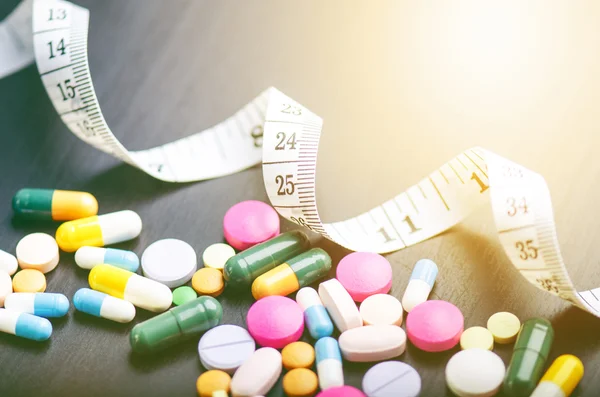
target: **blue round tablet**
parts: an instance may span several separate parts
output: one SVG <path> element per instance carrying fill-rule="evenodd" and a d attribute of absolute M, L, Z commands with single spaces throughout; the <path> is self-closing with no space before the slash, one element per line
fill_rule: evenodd
<path fill-rule="evenodd" d="M 362 384 L 362 388 L 368 397 L 417 397 L 421 389 L 421 378 L 415 369 L 408 364 L 398 361 L 386 361 L 378 364 L 369 369 L 363 378 Z"/>

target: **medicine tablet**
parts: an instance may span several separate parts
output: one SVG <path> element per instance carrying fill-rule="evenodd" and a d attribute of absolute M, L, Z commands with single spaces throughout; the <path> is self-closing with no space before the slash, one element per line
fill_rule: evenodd
<path fill-rule="evenodd" d="M 521 324 L 519 320 L 514 314 L 507 312 L 497 312 L 488 319 L 487 326 L 488 329 L 492 334 L 496 343 L 503 344 L 513 343 L 516 339 L 521 327 Z"/>
<path fill-rule="evenodd" d="M 192 278 L 192 288 L 200 295 L 207 295 L 215 297 L 219 296 L 223 291 L 225 286 L 222 272 L 216 269 L 210 268 L 203 268 L 195 272 Z"/>
<path fill-rule="evenodd" d="M 287 396 L 292 397 L 309 397 L 314 395 L 318 388 L 318 379 L 316 374 L 309 369 L 303 368 L 296 368 L 288 372 L 283 378 L 283 388 Z"/>
<path fill-rule="evenodd" d="M 102 292 L 96 291 L 86 288 L 81 288 L 73 295 L 73 303 L 76 310 L 98 317 L 121 323 L 127 323 L 133 320 L 136 314 L 136 310 L 132 303 L 125 300 L 116 298 Z"/>
<path fill-rule="evenodd" d="M 452 392 L 460 397 L 482 397 L 493 396 L 498 392 L 503 380 L 505 373 L 505 367 L 503 361 L 498 355 L 488 350 L 473 348 L 474 349 L 463 350 L 457 353 L 448 361 L 445 372 L 447 385 Z"/>
<path fill-rule="evenodd" d="M 196 386 L 199 397 L 214 397 L 214 393 L 221 391 L 228 393 L 230 389 L 231 379 L 230 375 L 225 372 L 218 370 L 211 370 L 201 374 L 197 379 Z"/>
<path fill-rule="evenodd" d="M 321 390 L 325 390 L 330 388 L 342 386 L 344 385 L 344 379 L 343 364 L 338 342 L 337 340 L 331 337 L 323 337 L 317 341 L 315 345 L 316 361 L 316 366 Z"/>
<path fill-rule="evenodd" d="M 283 366 L 288 370 L 298 368 L 310 368 L 313 364 L 315 360 L 315 351 L 313 347 L 306 342 L 298 341 L 299 342 L 294 342 L 284 347 L 281 353 L 282 355 Z"/>
<path fill-rule="evenodd" d="M 280 231 L 280 221 L 277 212 L 269 205 L 259 201 L 250 200 L 238 203 L 230 208 L 225 215 L 223 225 L 225 240 L 234 248 L 240 251 L 245 250 L 257 244 L 268 240 L 278 235 Z"/>
<path fill-rule="evenodd" d="M 378 294 L 385 294 L 389 292 L 392 284 L 392 270 L 389 261 L 379 254 L 367 252 L 355 252 L 346 256 L 339 262 L 336 272 L 336 277 L 348 292 L 355 302 L 361 302 L 371 295 Z"/>
<path fill-rule="evenodd" d="M 141 256 L 141 265 L 144 276 L 164 284 L 170 288 L 175 288 L 188 282 L 197 270 L 197 258 L 194 249 L 187 243 L 181 240 L 169 238 L 157 241 L 148 246 Z"/>
<path fill-rule="evenodd" d="M 5 308 L 10 310 L 32 314 L 36 316 L 49 318 L 64 317 L 68 312 L 70 305 L 68 298 L 64 294 L 50 293 L 13 293 L 6 297 L 5 304 Z"/>
<path fill-rule="evenodd" d="M 406 333 L 402 328 L 394 325 L 369 325 L 348 330 L 342 333 L 339 338 L 339 346 L 343 356 L 347 360 L 351 362 L 372 362 L 385 360 L 399 356 L 405 351 L 406 345 Z"/>
<path fill-rule="evenodd" d="M 139 258 L 134 252 L 120 249 L 95 247 L 89 246 L 85 246 L 78 249 L 75 254 L 75 263 L 81 268 L 86 269 L 90 269 L 97 265 L 103 264 L 107 264 L 122 268 L 135 273 L 139 267 Z"/>
<path fill-rule="evenodd" d="M 413 308 L 426 301 L 434 285 L 438 272 L 437 265 L 432 261 L 428 259 L 420 259 L 415 265 L 411 274 L 410 279 L 402 299 L 402 304 L 405 311 L 410 312 Z"/>
<path fill-rule="evenodd" d="M 460 345 L 462 350 L 473 348 L 478 348 L 486 350 L 492 350 L 494 345 L 494 340 L 493 336 L 490 331 L 486 328 L 478 326 L 474 326 L 467 329 L 463 332 L 460 338 Z"/>
<path fill-rule="evenodd" d="M 448 302 L 439 300 L 429 300 L 417 306 L 408 314 L 406 322 L 406 330 L 409 339 L 417 348 L 429 352 L 439 352 L 451 349 L 458 343 L 463 330 L 464 322 L 464 318 L 460 310 L 455 306 Z"/>
<path fill-rule="evenodd" d="M 320 392 L 316 397 L 366 397 L 364 393 L 357 389 L 351 386 L 342 386 L 338 387 L 334 387 Z"/>
<path fill-rule="evenodd" d="M 5 299 L 8 295 L 12 293 L 13 291 L 12 281 L 10 275 L 6 272 L 2 270 L 0 270 L 0 307 L 4 306 Z"/>
<path fill-rule="evenodd" d="M 257 343 L 262 346 L 279 349 L 291 343 L 296 341 L 301 337 L 304 327 L 303 311 L 295 301 L 289 298 L 280 296 L 269 296 L 255 302 L 250 308 L 247 315 L 247 326 L 250 333 Z"/>
<path fill-rule="evenodd" d="M 320 284 L 318 288 L 318 294 L 332 319 L 338 329 L 343 332 L 349 329 L 359 327 L 363 325 L 361 316 L 352 298 L 342 285 L 337 279 L 331 279 Z"/>
<path fill-rule="evenodd" d="M 255 352 L 255 342 L 248 332 L 244 328 L 234 325 L 221 325 L 210 330 L 203 335 L 200 340 L 198 346 L 199 357 L 203 366 L 210 370 L 217 369 L 227 372 L 231 374 Z"/>
<path fill-rule="evenodd" d="M 175 306 L 179 306 L 197 298 L 197 294 L 193 288 L 186 286 L 182 286 L 173 290 L 173 303 Z"/>
<path fill-rule="evenodd" d="M 403 319 L 403 309 L 399 300 L 392 295 L 384 294 L 376 294 L 365 299 L 361 304 L 359 309 L 364 325 L 394 325 L 401 326 Z"/>
<path fill-rule="evenodd" d="M 205 249 L 202 256 L 203 262 L 205 267 L 212 268 L 222 271 L 227 260 L 235 255 L 235 251 L 232 247 L 227 244 L 221 243 L 217 243 L 211 245 Z"/>
<path fill-rule="evenodd" d="M 417 397 L 421 390 L 421 378 L 415 369 L 408 364 L 398 361 L 388 361 L 377 364 L 368 370 L 362 380 L 362 388 L 368 397 Z"/>
<path fill-rule="evenodd" d="M 46 289 L 46 279 L 43 273 L 37 270 L 31 269 L 25 269 L 16 273 L 13 278 L 12 283 L 14 292 L 44 292 Z"/>
<path fill-rule="evenodd" d="M 59 261 L 59 252 L 56 240 L 50 235 L 43 233 L 33 233 L 22 238 L 17 245 L 16 250 L 16 256 L 19 264 L 22 269 L 34 269 L 45 273 L 49 272 L 55 268 Z"/>
<path fill-rule="evenodd" d="M 7 252 L 0 250 L 0 270 L 7 272 L 11 277 L 17 270 L 18 266 L 18 262 L 15 256 Z"/>
<path fill-rule="evenodd" d="M 232 378 L 231 387 L 231 392 L 233 397 L 251 397 L 259 395 L 266 395 L 271 388 L 275 385 L 281 373 L 282 369 L 281 355 L 278 351 L 272 348 L 266 347 L 255 351 L 253 355 L 240 366 Z"/>

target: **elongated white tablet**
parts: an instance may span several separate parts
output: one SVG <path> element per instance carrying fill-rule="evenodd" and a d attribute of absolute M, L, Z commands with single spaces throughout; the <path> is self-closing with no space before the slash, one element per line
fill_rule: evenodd
<path fill-rule="evenodd" d="M 6 297 L 13 292 L 12 281 L 10 275 L 6 272 L 2 270 L 0 270 L 0 307 L 4 307 L 4 302 Z"/>
<path fill-rule="evenodd" d="M 321 300 L 329 313 L 337 328 L 342 332 L 346 331 L 350 329 L 362 326 L 362 319 L 358 309 L 352 298 L 342 285 L 337 279 L 331 279 L 320 284 L 318 290 Z"/>
<path fill-rule="evenodd" d="M 406 332 L 401 328 L 394 325 L 370 325 L 348 330 L 342 333 L 339 338 L 339 344 L 343 357 L 347 360 L 353 362 L 372 362 L 385 360 L 399 356 L 405 351 L 406 345 Z"/>
<path fill-rule="evenodd" d="M 491 351 L 477 348 L 471 348 L 457 353 L 448 361 L 445 372 L 447 384 L 450 390 L 459 397 L 486 397 L 495 395 L 498 391 L 503 381 L 505 374 L 505 367 L 501 358 Z"/>
<path fill-rule="evenodd" d="M 14 275 L 18 267 L 18 263 L 16 257 L 9 253 L 2 250 L 0 250 L 0 270 L 7 272 L 10 276 Z"/>
<path fill-rule="evenodd" d="M 362 388 L 365 394 L 369 397 L 417 397 L 421 390 L 421 378 L 415 369 L 408 364 L 398 361 L 388 361 L 377 364 L 368 370 L 362 380 Z"/>
<path fill-rule="evenodd" d="M 266 395 L 278 380 L 282 370 L 282 358 L 280 353 L 275 349 L 267 347 L 256 350 L 252 356 L 241 365 L 235 373 L 232 379 L 230 388 L 233 397 L 253 397 L 259 395 Z"/>
<path fill-rule="evenodd" d="M 385 294 L 377 294 L 367 297 L 360 305 L 359 311 L 363 321 L 364 325 L 394 325 L 401 326 L 403 319 L 403 309 L 402 305 L 398 299 L 391 295 Z"/>
<path fill-rule="evenodd" d="M 176 288 L 188 282 L 197 270 L 197 257 L 194 249 L 187 243 L 181 240 L 175 239 L 164 239 L 155 242 L 146 248 L 141 257 L 141 265 L 144 276 L 161 283 L 171 288 Z"/>

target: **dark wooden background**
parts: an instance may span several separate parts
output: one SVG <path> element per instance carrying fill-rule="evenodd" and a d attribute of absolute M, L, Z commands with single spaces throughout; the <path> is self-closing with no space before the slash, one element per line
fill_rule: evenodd
<path fill-rule="evenodd" d="M 473 145 L 482 145 L 545 175 L 552 194 L 561 246 L 574 281 L 584 288 L 597 287 L 600 252 L 597 202 L 600 165 L 597 155 L 599 71 L 600 8 L 595 1 L 559 4 L 543 2 L 490 4 L 486 2 L 384 2 L 368 3 L 316 2 L 156 0 L 76 1 L 91 10 L 90 63 L 95 86 L 105 115 L 114 132 L 129 149 L 145 149 L 199 131 L 227 117 L 268 86 L 275 86 L 326 119 L 318 170 L 319 203 L 326 221 L 338 220 L 368 208 L 403 190 L 456 154 Z M 266 200 L 259 166 L 218 180 L 187 184 L 166 184 L 91 148 L 70 134 L 54 111 L 33 66 L 0 81 L 0 247 L 13 253 L 19 238 L 35 230 L 54 234 L 55 224 L 21 222 L 12 218 L 11 197 L 22 186 L 86 190 L 98 197 L 101 213 L 130 208 L 140 213 L 145 227 L 139 239 L 118 246 L 140 253 L 156 239 L 175 237 L 191 243 L 200 256 L 206 246 L 222 240 L 222 218 L 229 206 L 246 199 Z M 0 334 L 0 396 L 195 396 L 195 381 L 203 370 L 197 355 L 197 339 L 148 358 L 131 355 L 127 335 L 132 326 L 150 316 L 140 310 L 133 324 L 120 325 L 71 311 L 66 318 L 53 320 L 54 334 L 48 343 L 35 343 Z M 388 256 L 394 271 L 392 294 L 400 299 L 415 261 L 426 256 L 439 263 L 440 271 L 433 297 L 454 302 L 464 313 L 466 326 L 485 325 L 489 315 L 507 309 L 524 320 L 538 315 L 552 320 L 556 334 L 551 360 L 567 352 L 581 357 L 587 371 L 576 396 L 598 396 L 600 322 L 596 318 L 529 285 L 509 263 L 497 240 L 489 207 L 485 205 L 455 228 L 435 238 Z M 414 366 L 423 378 L 423 396 L 448 396 L 444 377 L 445 363 L 457 350 L 439 354 L 422 353 L 410 346 L 400 359 Z M 72 295 L 87 284 L 87 273 L 75 267 L 72 254 L 61 254 L 60 266 L 48 275 L 48 291 Z M 220 299 L 224 307 L 224 322 L 243 325 L 252 297 L 225 293 Z M 346 383 L 358 387 L 369 365 L 344 364 Z M 338 260 L 347 252 L 313 234 L 311 239 Z M 499 346 L 495 350 L 508 364 L 513 346 Z M 16 0 L 0 2 L 0 19 L 14 7 Z M 279 383 L 269 396 L 283 396 Z M 283 231 L 294 227 L 283 221 Z"/>

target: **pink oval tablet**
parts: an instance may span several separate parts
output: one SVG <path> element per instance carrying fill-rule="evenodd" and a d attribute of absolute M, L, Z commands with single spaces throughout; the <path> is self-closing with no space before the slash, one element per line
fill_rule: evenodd
<path fill-rule="evenodd" d="M 278 235 L 280 231 L 280 221 L 277 212 L 269 205 L 259 201 L 250 200 L 238 203 L 231 207 L 225 215 L 223 224 L 224 232 L 224 236 L 228 243 L 237 250 L 242 251 L 262 242 L 270 239 Z"/>
<path fill-rule="evenodd" d="M 250 308 L 247 315 L 247 323 L 248 331 L 258 344 L 264 347 L 270 347 L 278 349 L 298 340 L 302 335 L 304 327 L 304 318 L 302 309 L 295 301 L 289 298 L 280 296 L 270 296 L 261 299 L 254 303 Z"/>
<path fill-rule="evenodd" d="M 371 295 L 389 293 L 392 282 L 392 269 L 388 260 L 379 254 L 366 252 L 355 252 L 346 256 L 339 262 L 336 272 L 336 277 L 356 302 L 361 302 Z"/>
<path fill-rule="evenodd" d="M 408 314 L 406 322 L 406 329 L 409 340 L 419 349 L 429 352 L 441 352 L 452 348 L 459 342 L 464 326 L 464 318 L 460 310 L 455 306 L 448 302 L 440 300 L 430 300 L 418 305 Z"/>
<path fill-rule="evenodd" d="M 315 397 L 366 397 L 366 395 L 359 390 L 351 386 L 342 386 L 330 388 L 324 391 L 322 391 Z"/>

